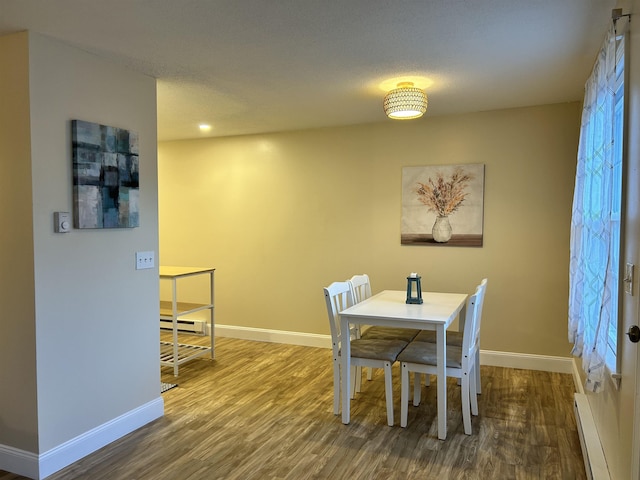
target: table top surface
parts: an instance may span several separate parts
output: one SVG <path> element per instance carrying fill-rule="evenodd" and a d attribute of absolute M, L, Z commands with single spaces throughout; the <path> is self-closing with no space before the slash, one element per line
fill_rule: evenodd
<path fill-rule="evenodd" d="M 216 269 L 215 268 L 205 267 L 197 267 L 175 266 L 159 266 L 159 276 L 162 278 L 172 278 L 197 274 L 212 272 Z"/>
<path fill-rule="evenodd" d="M 364 319 L 369 318 L 384 318 L 414 321 L 423 321 L 433 323 L 442 323 L 447 324 L 453 320 L 465 304 L 468 294 L 452 293 L 422 292 L 423 304 L 406 304 L 406 291 L 385 290 L 363 301 L 340 312 L 340 315 L 350 318 Z"/>

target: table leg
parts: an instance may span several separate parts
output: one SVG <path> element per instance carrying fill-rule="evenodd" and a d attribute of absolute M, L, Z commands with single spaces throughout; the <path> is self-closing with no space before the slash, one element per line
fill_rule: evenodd
<path fill-rule="evenodd" d="M 447 396 L 446 355 L 446 330 L 443 324 L 437 326 L 437 401 L 438 405 L 437 409 L 438 423 L 438 438 L 445 441 L 447 433 Z"/>
<path fill-rule="evenodd" d="M 341 317 L 341 383 L 342 405 L 342 424 L 350 424 L 350 351 L 350 338 L 349 323 L 348 319 Z"/>
<path fill-rule="evenodd" d="M 177 278 L 172 278 L 172 321 L 173 357 L 174 373 L 174 377 L 177 377 L 179 372 L 178 360 L 179 356 L 178 351 L 179 351 L 178 342 L 178 336 L 177 319 L 178 315 L 177 310 Z"/>

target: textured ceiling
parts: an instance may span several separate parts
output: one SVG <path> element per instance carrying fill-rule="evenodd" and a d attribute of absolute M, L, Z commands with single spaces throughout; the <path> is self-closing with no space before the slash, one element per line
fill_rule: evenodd
<path fill-rule="evenodd" d="M 581 100 L 584 85 L 617 2 L 613 0 L 173 0 L 0 0 L 0 34 L 31 29 L 151 76 L 158 80 L 158 135 L 163 140 L 258 133 L 386 121 L 382 108 L 383 95 L 399 81 L 412 77 L 429 95 L 429 107 L 421 122 L 431 116 Z M 201 134 L 196 126 L 204 121 L 214 126 L 208 134 Z"/>

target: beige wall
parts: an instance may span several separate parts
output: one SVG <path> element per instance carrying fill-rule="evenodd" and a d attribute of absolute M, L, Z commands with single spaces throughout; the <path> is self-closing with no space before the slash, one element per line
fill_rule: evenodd
<path fill-rule="evenodd" d="M 0 303 L 2 310 L 0 321 L 0 366 L 0 383 L 3 392 L 10 390 L 12 395 L 0 394 L 0 445 L 7 444 L 22 449 L 33 451 L 37 449 L 35 302 L 34 290 L 33 229 L 30 150 L 28 37 L 26 33 L 0 37 L 0 65 L 12 67 L 0 69 L 0 164 L 0 223 L 9 227 L 0 229 Z"/>
<path fill-rule="evenodd" d="M 44 452 L 159 397 L 159 371 L 158 292 L 157 269 L 135 271 L 135 251 L 157 249 L 157 148 L 155 79 L 141 75 L 43 36 L 30 33 L 32 165 L 34 240 L 36 284 L 36 325 L 38 369 L 39 450 Z M 53 211 L 73 211 L 71 129 L 72 118 L 136 131 L 139 136 L 140 162 L 140 227 L 131 229 L 73 230 L 68 235 L 53 232 Z M 118 385 L 114 390 L 104 385 Z"/>
<path fill-rule="evenodd" d="M 429 117 L 413 122 L 385 122 L 377 124 L 273 134 L 160 143 L 159 150 L 160 263 L 217 267 L 216 313 L 219 324 L 322 334 L 329 334 L 321 287 L 363 271 L 370 274 L 374 291 L 406 288 L 406 275 L 414 270 L 422 274 L 425 290 L 470 292 L 484 276 L 490 279 L 483 322 L 482 349 L 569 357 L 570 346 L 567 342 L 568 254 L 571 207 L 579 123 L 579 104 L 574 103 L 443 117 Z M 486 164 L 485 188 L 484 247 L 400 246 L 401 174 L 402 166 L 478 163 Z M 195 300 L 205 292 L 185 290 L 186 299 Z"/>
<path fill-rule="evenodd" d="M 0 218 L 3 222 L 0 277 L 0 301 L 3 307 L 0 323 L 0 403 L 0 468 L 35 478 L 44 477 L 163 413 L 160 391 L 157 269 L 135 271 L 135 251 L 158 249 L 156 93 L 154 80 L 41 35 L 23 33 L 0 38 L 0 64 L 12 66 L 0 70 L 0 197 L 3 201 Z M 53 233 L 53 212 L 73 210 L 71 128 L 72 118 L 138 131 L 140 142 L 140 227 L 131 229 L 75 230 L 67 234 Z"/>

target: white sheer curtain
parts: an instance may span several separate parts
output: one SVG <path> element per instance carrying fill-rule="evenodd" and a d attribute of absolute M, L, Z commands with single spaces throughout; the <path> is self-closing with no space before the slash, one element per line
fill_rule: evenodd
<path fill-rule="evenodd" d="M 594 392 L 601 391 L 605 377 L 605 361 L 607 350 L 607 338 L 612 309 L 617 307 L 617 293 L 611 291 L 612 278 L 617 275 L 618 265 L 612 265 L 611 258 L 613 169 L 614 106 L 616 51 L 615 32 L 612 26 L 605 38 L 591 75 L 586 84 L 579 143 L 577 169 L 572 214 L 570 255 L 569 328 L 569 341 L 574 343 L 573 354 L 583 358 L 583 368 L 587 375 L 586 388 Z"/>

